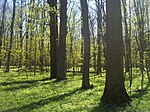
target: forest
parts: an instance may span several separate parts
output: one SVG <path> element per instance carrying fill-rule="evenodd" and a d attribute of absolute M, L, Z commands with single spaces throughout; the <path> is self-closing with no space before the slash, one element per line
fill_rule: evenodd
<path fill-rule="evenodd" d="M 82 112 L 150 112 L 150 0 L 0 0 L 0 112 Z"/>

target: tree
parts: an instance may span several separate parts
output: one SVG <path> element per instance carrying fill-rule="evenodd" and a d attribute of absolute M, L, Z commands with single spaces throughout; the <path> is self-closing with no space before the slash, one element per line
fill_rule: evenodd
<path fill-rule="evenodd" d="M 128 29 L 127 18 L 127 11 L 126 4 L 126 0 L 122 0 L 123 7 L 124 15 L 124 23 L 125 29 L 124 27 L 125 31 L 125 67 L 126 73 L 129 72 L 130 67 L 128 66 L 130 65 L 129 58 L 129 44 L 130 42 Z"/>
<path fill-rule="evenodd" d="M 57 28 L 58 29 L 57 14 L 57 0 L 48 0 L 48 4 L 49 4 L 51 10 L 50 11 L 50 64 L 51 68 L 50 72 L 51 74 L 50 79 L 53 79 L 57 77 L 57 42 L 58 36 L 58 32 Z"/>
<path fill-rule="evenodd" d="M 131 100 L 127 93 L 125 89 L 124 81 L 123 68 L 123 43 L 122 32 L 121 13 L 121 9 L 120 0 L 112 0 L 114 1 L 107 0 L 106 3 L 106 9 L 107 13 L 106 18 L 106 26 L 107 44 L 107 53 L 106 72 L 106 79 L 104 92 L 101 99 L 103 102 L 116 104 L 127 103 Z"/>
<path fill-rule="evenodd" d="M 82 25 L 82 31 L 81 29 L 82 35 L 82 36 L 84 39 L 84 52 L 83 67 L 83 71 L 82 84 L 82 88 L 84 89 L 88 89 L 90 88 L 89 75 L 89 69 L 90 53 L 90 34 L 89 30 L 88 15 L 88 8 L 87 1 L 85 0 L 80 0 L 81 8 Z"/>
<path fill-rule="evenodd" d="M 4 21 L 5 17 L 6 7 L 7 0 L 5 0 L 4 3 L 2 14 L 2 19 L 0 29 L 0 68 L 2 64 L 2 59 L 1 61 L 2 55 L 1 57 L 2 53 L 1 55 L 2 45 L 2 40 L 4 28 Z"/>
<path fill-rule="evenodd" d="M 135 39 L 137 39 L 137 43 L 139 52 L 140 60 L 140 69 L 142 78 L 141 79 L 141 89 L 143 92 L 144 78 L 144 50 L 145 46 L 144 37 L 145 37 L 144 35 L 144 31 L 145 23 L 144 25 L 145 19 L 144 21 L 145 14 L 144 1 L 139 0 L 135 1 L 137 0 L 133 0 L 134 4 L 134 6 L 137 22 L 137 27 L 138 25 L 137 29 L 138 33 L 138 38 Z"/>
<path fill-rule="evenodd" d="M 20 50 L 21 50 L 19 58 L 19 67 L 22 67 L 22 59 L 23 45 L 23 35 L 22 37 L 23 31 L 23 0 L 19 1 L 21 2 L 20 15 L 20 22 L 19 26 L 20 32 Z"/>
<path fill-rule="evenodd" d="M 97 36 L 98 50 L 97 63 L 97 75 L 100 74 L 101 74 L 102 77 L 101 70 L 101 46 L 102 32 L 102 14 L 101 9 L 100 0 L 94 0 L 96 1 L 97 11 L 98 9 L 97 14 Z M 102 5 L 102 0 L 101 3 Z"/>
<path fill-rule="evenodd" d="M 60 32 L 58 46 L 58 56 L 57 54 L 58 59 L 57 62 L 58 60 L 57 65 L 57 80 L 65 80 L 66 78 L 66 43 L 67 27 L 67 0 L 61 0 L 60 3 Z"/>
<path fill-rule="evenodd" d="M 92 46 L 93 50 L 91 50 L 92 51 L 91 54 L 92 54 L 92 65 L 93 65 L 93 69 L 94 69 L 94 71 L 98 71 L 96 70 L 97 68 L 96 68 L 96 36 L 94 35 L 94 29 L 95 29 L 94 26 L 96 24 L 94 23 L 95 21 L 94 20 L 95 20 L 95 17 L 93 17 L 93 13 L 92 12 L 89 18 L 91 19 L 89 20 L 90 22 L 89 23 L 90 23 L 90 34 L 91 34 L 91 40 L 93 41 L 91 43 L 93 44 L 91 46 Z M 93 18 L 92 18 L 93 17 Z"/>
<path fill-rule="evenodd" d="M 16 4 L 16 0 L 13 0 L 13 12 L 11 24 L 10 28 L 11 28 L 10 36 L 10 40 L 8 52 L 7 57 L 6 70 L 6 72 L 9 72 L 10 70 L 10 61 L 12 46 L 13 42 L 13 38 L 14 30 L 13 32 L 14 28 L 15 14 L 16 9 L 15 4 Z"/>
<path fill-rule="evenodd" d="M 130 92 L 131 94 L 132 79 L 132 66 L 131 51 L 131 5 L 130 7 L 131 1 L 129 0 L 129 11 L 130 9 L 129 14 L 130 18 L 129 16 L 130 20 L 129 19 L 130 23 L 129 21 L 129 26 L 128 28 L 127 20 L 128 16 L 127 15 L 127 5 L 126 0 L 122 0 L 124 15 L 124 23 L 125 29 L 124 27 L 125 31 L 125 68 L 126 72 L 125 73 L 129 72 L 127 73 L 129 73 L 130 83 Z"/>
<path fill-rule="evenodd" d="M 45 27 L 45 23 L 46 23 L 44 19 L 46 17 L 46 13 L 44 9 L 46 4 L 46 0 L 43 0 L 43 4 L 41 4 L 41 6 L 43 9 L 41 13 L 42 13 L 42 15 L 41 19 L 43 20 L 41 24 L 42 26 L 42 35 L 40 43 L 40 67 L 39 65 L 40 69 L 40 71 L 43 75 L 44 70 L 43 67 L 44 69 L 44 42 L 45 32 L 46 28 Z"/>

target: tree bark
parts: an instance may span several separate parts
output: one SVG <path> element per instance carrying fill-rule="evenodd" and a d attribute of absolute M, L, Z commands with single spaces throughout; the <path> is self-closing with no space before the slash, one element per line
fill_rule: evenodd
<path fill-rule="evenodd" d="M 52 79 L 57 78 L 57 42 L 58 36 L 58 32 L 57 28 L 58 29 L 57 14 L 57 0 L 48 0 L 48 3 L 51 9 L 50 14 L 50 68 L 51 66 L 50 73 L 51 74 L 50 79 Z"/>
<path fill-rule="evenodd" d="M 106 3 L 106 9 L 107 13 L 106 18 L 106 25 L 107 43 L 107 57 L 106 68 L 107 66 L 106 73 L 106 79 L 104 92 L 101 99 L 104 103 L 105 102 L 109 104 L 117 104 L 117 105 L 125 103 L 129 103 L 130 99 L 131 100 L 128 95 L 125 88 L 123 70 L 123 43 L 122 32 L 121 13 L 121 9 L 120 0 L 116 0 L 110 1 L 112 0 L 107 0 Z"/>
<path fill-rule="evenodd" d="M 60 3 L 60 33 L 58 45 L 58 56 L 57 71 L 57 80 L 65 80 L 66 78 L 66 44 L 67 28 L 67 0 L 61 0 Z"/>
<path fill-rule="evenodd" d="M 87 0 L 80 0 L 81 8 L 82 26 L 83 24 L 82 29 L 82 36 L 84 39 L 84 51 L 83 66 L 83 71 L 82 84 L 82 88 L 84 89 L 88 89 L 90 88 L 89 75 L 89 70 L 90 54 L 90 34 L 89 30 L 88 15 L 88 9 Z"/>
<path fill-rule="evenodd" d="M 102 14 L 101 9 L 100 5 L 101 7 L 100 0 L 96 0 L 97 4 L 97 10 L 98 8 L 97 17 L 98 15 L 97 20 L 97 38 L 98 50 L 97 63 L 97 75 L 101 74 L 102 77 L 101 70 L 101 46 L 102 32 Z M 101 2 L 102 4 L 102 1 Z"/>

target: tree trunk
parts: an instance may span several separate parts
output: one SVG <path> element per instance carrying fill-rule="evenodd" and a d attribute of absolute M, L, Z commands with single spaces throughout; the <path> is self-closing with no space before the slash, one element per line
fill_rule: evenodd
<path fill-rule="evenodd" d="M 130 20 L 129 25 L 129 66 L 130 64 L 129 68 L 130 68 L 129 72 L 130 86 L 130 96 L 131 94 L 132 79 L 132 62 L 131 49 L 131 29 L 132 31 L 131 27 L 132 29 L 131 22 L 131 0 L 129 0 L 129 8 L 130 12 L 129 10 L 129 17 L 130 15 L 129 19 L 130 17 L 129 22 Z"/>
<path fill-rule="evenodd" d="M 11 28 L 10 40 L 8 52 L 7 57 L 6 70 L 6 72 L 9 72 L 10 70 L 10 60 L 12 47 L 13 41 L 13 36 L 14 30 L 13 32 L 14 28 L 15 14 L 16 8 L 15 3 L 16 5 L 16 0 L 13 0 L 13 12 L 11 24 L 10 28 Z"/>
<path fill-rule="evenodd" d="M 58 30 L 58 26 L 57 23 L 58 25 L 57 18 L 57 0 L 48 0 L 48 3 L 52 10 L 50 12 L 50 68 L 51 66 L 50 72 L 51 74 L 50 79 L 53 79 L 57 77 L 57 42 L 58 36 L 58 32 L 57 28 Z"/>
<path fill-rule="evenodd" d="M 129 48 L 130 50 L 129 45 L 130 42 L 128 29 L 127 20 L 127 13 L 126 4 L 126 0 L 122 0 L 123 7 L 124 17 L 125 33 L 125 66 L 126 74 L 128 72 L 129 74 L 130 68 L 129 63 L 130 65 L 129 59 L 130 55 L 129 57 Z"/>
<path fill-rule="evenodd" d="M 40 66 L 40 71 L 43 75 L 44 69 L 44 44 L 45 32 L 46 28 L 45 27 L 45 21 L 44 21 L 41 23 L 42 27 L 42 35 L 40 43 L 40 63 L 39 68 Z M 46 1 L 44 0 L 43 3 L 43 5 L 41 7 L 43 8 L 42 12 L 42 16 L 41 19 L 43 20 L 45 17 L 45 13 L 44 8 L 46 4 Z"/>
<path fill-rule="evenodd" d="M 2 59 L 1 61 L 2 57 L 1 51 L 2 49 L 2 40 L 4 29 L 4 24 L 5 16 L 6 6 L 7 0 L 4 1 L 4 2 L 2 14 L 2 17 L 0 29 L 0 69 L 2 65 Z"/>
<path fill-rule="evenodd" d="M 97 38 L 98 50 L 97 63 L 97 75 L 101 74 L 102 77 L 101 70 L 101 46 L 102 32 L 102 19 L 101 6 L 100 8 L 101 4 L 100 6 L 100 0 L 96 0 L 97 4 L 97 8 L 98 10 L 97 14 L 98 18 L 97 19 Z"/>
<path fill-rule="evenodd" d="M 106 5 L 106 9 L 107 13 L 106 18 L 106 32 L 108 41 L 107 42 L 107 57 L 106 68 L 107 66 L 106 73 L 106 79 L 104 92 L 102 97 L 101 100 L 109 104 L 115 104 L 119 105 L 120 104 L 127 103 L 131 100 L 128 95 L 125 88 L 123 70 L 123 43 L 122 32 L 121 13 L 121 9 L 120 0 L 116 0 L 110 1 L 112 0 L 107 0 Z"/>
<path fill-rule="evenodd" d="M 19 58 L 19 67 L 22 67 L 22 59 L 23 45 L 23 38 L 22 34 L 23 30 L 22 32 L 23 28 L 23 0 L 21 0 L 21 4 L 20 15 L 20 19 L 21 19 L 19 27 L 20 31 L 20 50 L 21 50 Z"/>
<path fill-rule="evenodd" d="M 57 71 L 57 80 L 65 80 L 66 78 L 66 44 L 67 28 L 67 0 L 61 0 L 60 3 L 60 33 L 58 45 L 58 54 L 57 58 L 58 56 Z"/>
<path fill-rule="evenodd" d="M 83 71 L 82 84 L 82 88 L 84 89 L 88 89 L 90 88 L 89 75 L 89 70 L 90 54 L 90 34 L 89 30 L 88 15 L 88 8 L 87 1 L 85 0 L 80 0 L 81 6 L 81 12 L 82 10 L 81 14 L 82 20 L 82 26 L 83 24 L 82 29 L 82 36 L 84 39 L 84 51 L 83 66 Z"/>
<path fill-rule="evenodd" d="M 94 50 L 92 52 L 93 62 L 93 66 L 95 73 L 97 71 L 96 68 L 96 38 L 94 34 L 94 19 L 93 19 L 90 17 L 91 18 L 90 23 L 91 29 L 92 43 L 93 45 L 92 46 Z"/>

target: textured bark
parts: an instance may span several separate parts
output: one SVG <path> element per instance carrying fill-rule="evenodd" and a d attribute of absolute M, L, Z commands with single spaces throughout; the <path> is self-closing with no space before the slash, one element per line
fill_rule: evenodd
<path fill-rule="evenodd" d="M 16 9 L 15 4 L 16 4 L 16 0 L 13 0 L 13 12 L 11 24 L 10 29 L 11 27 L 11 31 L 10 34 L 11 32 L 10 36 L 10 40 L 8 52 L 7 57 L 6 70 L 6 72 L 9 72 L 10 70 L 10 60 L 12 47 L 13 41 L 14 28 L 15 14 Z"/>
<path fill-rule="evenodd" d="M 58 26 L 57 23 L 58 25 L 57 18 L 57 0 L 48 0 L 48 3 L 49 5 L 52 10 L 50 12 L 50 65 L 51 69 L 50 70 L 50 75 L 51 73 L 50 79 L 53 79 L 57 77 L 57 42 L 58 36 L 58 32 L 57 28 L 58 30 Z"/>
<path fill-rule="evenodd" d="M 123 43 L 122 32 L 121 13 L 121 9 L 120 0 L 116 0 L 110 1 L 112 0 L 107 0 L 106 11 L 107 11 L 106 20 L 106 32 L 108 41 L 107 42 L 107 59 L 106 68 L 107 66 L 106 73 L 106 78 L 105 87 L 103 95 L 101 99 L 103 102 L 115 104 L 120 105 L 118 104 L 127 103 L 131 100 L 130 99 L 126 91 L 124 83 L 123 66 Z"/>
<path fill-rule="evenodd" d="M 90 88 L 89 77 L 89 69 L 90 53 L 90 37 L 89 30 L 88 15 L 88 8 L 87 1 L 85 0 L 80 0 L 81 5 L 81 9 L 82 13 L 81 11 L 82 21 L 82 26 L 83 24 L 82 29 L 82 36 L 84 39 L 84 51 L 83 66 L 83 72 L 82 83 L 82 87 L 83 89 L 87 89 Z"/>
<path fill-rule="evenodd" d="M 57 80 L 65 80 L 66 78 L 66 43 L 67 27 L 67 0 L 61 0 L 60 3 L 60 33 L 58 47 L 58 56 L 57 71 Z"/>

